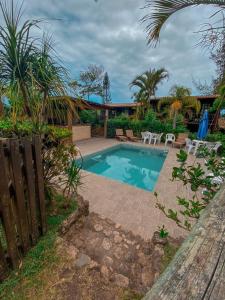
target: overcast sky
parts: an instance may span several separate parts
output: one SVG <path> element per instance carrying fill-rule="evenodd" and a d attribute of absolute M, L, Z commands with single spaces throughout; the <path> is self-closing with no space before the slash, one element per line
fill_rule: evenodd
<path fill-rule="evenodd" d="M 195 32 L 201 24 L 208 22 L 208 18 L 212 12 L 212 8 L 204 6 L 196 8 L 186 9 L 170 18 L 162 32 L 160 44 L 154 49 L 147 46 L 144 26 L 138 21 L 147 11 L 140 9 L 144 4 L 144 0 L 100 0 L 96 3 L 92 0 L 24 0 L 25 16 L 31 18 L 49 18 L 48 24 L 44 25 L 48 31 L 53 34 L 56 49 L 65 64 L 69 69 L 72 77 L 76 80 L 80 71 L 85 69 L 90 64 L 98 64 L 103 66 L 108 73 L 111 81 L 111 90 L 113 102 L 124 102 L 131 101 L 132 92 L 128 86 L 132 79 L 137 75 L 150 68 L 157 68 L 164 67 L 169 71 L 170 79 L 159 87 L 157 95 L 167 95 L 171 86 L 175 84 L 183 85 L 192 88 L 193 94 L 198 94 L 192 82 L 192 78 L 209 81 L 214 74 L 215 67 L 209 59 L 209 55 L 200 48 L 195 46 L 199 37 Z"/>

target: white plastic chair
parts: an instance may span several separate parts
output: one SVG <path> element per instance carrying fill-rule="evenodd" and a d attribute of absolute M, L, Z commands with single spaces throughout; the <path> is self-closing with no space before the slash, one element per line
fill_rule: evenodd
<path fill-rule="evenodd" d="M 220 142 L 216 142 L 214 145 L 214 147 L 212 147 L 211 151 L 215 151 L 217 153 L 218 150 L 221 145 L 222 147 L 222 143 Z"/>
<path fill-rule="evenodd" d="M 169 142 L 173 143 L 175 140 L 176 139 L 174 134 L 168 133 L 170 134 L 166 134 L 165 145 L 166 147 L 167 145 L 168 141 Z"/>
<path fill-rule="evenodd" d="M 163 135 L 163 133 L 159 134 L 153 134 L 152 138 L 154 143 L 155 146 L 157 142 L 159 145 L 161 143 L 161 139 Z"/>
<path fill-rule="evenodd" d="M 141 132 L 142 140 L 143 138 L 143 140 L 144 145 L 149 138 L 149 132 L 145 131 L 147 132 Z"/>
<path fill-rule="evenodd" d="M 185 140 L 186 143 L 185 147 L 187 151 L 188 154 L 190 154 L 190 153 L 195 147 L 195 143 L 193 143 L 191 139 L 187 138 Z"/>

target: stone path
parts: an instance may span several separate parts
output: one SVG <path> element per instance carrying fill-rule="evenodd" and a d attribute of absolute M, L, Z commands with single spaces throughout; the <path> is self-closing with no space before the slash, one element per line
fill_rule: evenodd
<path fill-rule="evenodd" d="M 100 216 L 92 212 L 89 216 L 74 224 L 64 236 L 58 240 L 58 247 L 63 255 L 69 255 L 70 259 L 70 263 L 59 275 L 59 283 L 56 287 L 57 299 L 98 300 L 102 299 L 106 300 L 139 299 L 146 293 L 158 277 L 161 270 L 161 264 L 164 253 L 164 246 L 161 244 L 153 244 L 152 242 L 143 240 L 140 236 L 136 236 L 131 232 L 122 229 L 120 225 L 115 223 L 108 219 Z M 173 240 L 173 243 L 178 244 L 178 242 Z M 128 298 L 125 298 L 126 294 Z"/>

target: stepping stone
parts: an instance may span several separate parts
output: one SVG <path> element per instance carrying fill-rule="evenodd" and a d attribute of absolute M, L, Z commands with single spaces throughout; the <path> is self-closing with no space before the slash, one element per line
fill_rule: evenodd
<path fill-rule="evenodd" d="M 91 263 L 91 258 L 85 254 L 82 253 L 75 262 L 75 266 L 79 268 L 80 268 L 87 265 Z"/>

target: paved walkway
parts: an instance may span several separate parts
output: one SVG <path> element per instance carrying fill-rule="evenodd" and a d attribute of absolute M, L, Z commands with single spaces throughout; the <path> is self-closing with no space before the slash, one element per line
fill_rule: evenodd
<path fill-rule="evenodd" d="M 122 225 L 124 229 L 131 230 L 136 234 L 140 234 L 144 239 L 151 238 L 154 232 L 160 226 L 164 224 L 169 231 L 171 236 L 176 237 L 185 236 L 186 232 L 176 226 L 174 222 L 165 217 L 161 211 L 155 207 L 156 200 L 153 193 L 113 180 L 89 172 L 83 171 L 83 185 L 80 191 L 81 195 L 90 202 L 90 210 L 113 220 L 113 221 Z M 184 188 L 181 183 L 170 181 L 171 177 L 172 169 L 176 164 L 176 157 L 177 149 L 169 148 L 169 152 L 165 161 L 155 188 L 159 196 L 160 202 L 165 204 L 169 208 L 176 208 L 176 195 L 188 195 L 189 191 Z M 108 148 L 119 143 L 114 139 L 92 138 L 92 139 L 79 142 L 76 144 L 80 149 L 83 156 Z M 189 160 L 193 162 L 194 157 L 190 155 Z M 162 145 L 156 147 L 160 148 L 165 147 Z M 155 147 L 147 145 L 145 147 Z"/>

